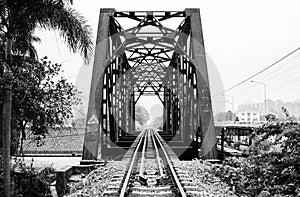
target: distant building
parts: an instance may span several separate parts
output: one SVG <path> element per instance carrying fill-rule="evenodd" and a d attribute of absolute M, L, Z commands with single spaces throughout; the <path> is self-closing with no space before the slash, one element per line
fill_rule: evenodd
<path fill-rule="evenodd" d="M 267 114 L 272 114 L 276 116 L 279 120 L 285 120 L 286 118 L 282 111 L 282 107 L 285 107 L 289 113 L 289 114 L 293 116 L 298 120 L 300 119 L 300 100 L 299 100 L 292 102 L 285 102 L 281 100 L 277 100 L 274 102 L 273 100 L 269 99 L 267 101 Z M 250 109 L 255 110 L 259 112 L 261 116 L 264 116 L 265 111 L 264 110 L 264 103 L 262 102 L 258 103 L 250 103 L 242 104 L 238 106 L 238 112 L 242 112 L 243 111 L 245 112 Z M 241 118 L 238 115 L 239 119 Z M 260 119 L 263 121 L 263 118 Z"/>
<path fill-rule="evenodd" d="M 242 104 L 238 106 L 238 110 L 248 109 L 251 108 L 259 111 L 260 113 L 260 114 L 264 115 L 265 111 L 265 106 L 264 102 L 259 102 L 261 103 L 250 103 Z M 277 110 L 276 112 L 276 103 L 270 99 L 267 99 L 267 106 L 266 104 L 267 109 L 266 111 L 267 113 L 276 114 Z"/>
<path fill-rule="evenodd" d="M 276 100 L 275 102 L 275 106 L 276 114 L 275 114 L 278 119 L 280 120 L 284 120 L 285 118 L 285 116 L 282 111 L 282 107 L 286 105 L 285 104 L 282 100 Z"/>
<path fill-rule="evenodd" d="M 226 111 L 228 112 L 218 112 L 214 117 L 214 121 L 217 122 L 223 122 L 234 121 L 236 118 L 236 114 L 231 111 Z"/>
<path fill-rule="evenodd" d="M 299 120 L 300 112 L 300 101 L 298 100 L 294 102 L 285 102 L 284 104 L 284 108 L 285 106 L 290 115 L 294 116 L 297 120 Z"/>
<path fill-rule="evenodd" d="M 240 122 L 259 122 L 261 121 L 261 117 L 260 114 L 261 114 L 257 109 L 253 108 L 242 108 L 237 111 L 236 115 L 238 118 Z"/>
<path fill-rule="evenodd" d="M 294 115 L 296 118 L 296 119 L 300 120 L 300 100 L 298 100 L 294 102 L 295 106 L 295 110 Z"/>

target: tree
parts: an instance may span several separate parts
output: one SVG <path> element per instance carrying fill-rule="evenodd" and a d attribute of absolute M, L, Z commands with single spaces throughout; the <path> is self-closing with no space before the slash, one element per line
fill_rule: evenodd
<path fill-rule="evenodd" d="M 32 47 L 32 41 L 40 40 L 32 35 L 37 26 L 48 30 L 52 29 L 58 30 L 61 36 L 67 44 L 68 47 L 74 52 L 79 52 L 87 61 L 89 58 L 92 50 L 91 31 L 90 26 L 86 24 L 88 22 L 77 11 L 70 7 L 72 1 L 64 0 L 29 0 L 25 1 L 11 0 L 0 4 L 0 18 L 1 16 L 0 24 L 2 37 L 6 39 L 6 47 L 22 53 L 22 54 Z M 7 50 L 8 54 L 12 52 L 12 50 Z"/>
<path fill-rule="evenodd" d="M 137 103 L 135 110 L 135 119 L 140 125 L 144 126 L 150 118 L 148 111 L 142 106 L 138 104 Z"/>
<path fill-rule="evenodd" d="M 6 82 L 5 77 L 10 75 L 12 67 L 12 57 L 13 49 L 17 49 L 24 52 L 28 50 L 33 37 L 33 33 L 36 27 L 42 27 L 40 28 L 59 30 L 60 34 L 64 39 L 71 51 L 75 52 L 79 51 L 84 58 L 88 61 L 88 58 L 92 50 L 91 34 L 90 27 L 86 24 L 86 20 L 76 11 L 70 7 L 71 0 L 27 0 L 25 1 L 13 0 L 0 1 L 0 23 L 1 41 L 5 49 L 3 54 L 2 52 L 0 72 L 0 77 L 2 77 L 4 82 Z M 9 197 L 10 193 L 9 189 L 10 181 L 9 173 L 10 138 L 9 138 L 11 130 L 10 122 L 11 116 L 11 103 L 10 99 L 11 91 L 10 86 L 7 86 L 4 99 L 2 110 L 5 115 L 5 120 L 1 120 L 6 124 L 2 124 L 3 136 L 3 144 L 4 166 L 4 185 L 5 187 L 4 196 Z M 15 44 L 17 43 L 22 43 L 18 48 Z"/>
<path fill-rule="evenodd" d="M 270 113 L 266 115 L 265 118 L 268 122 L 275 121 L 276 121 L 276 116 L 273 114 Z"/>
<path fill-rule="evenodd" d="M 213 172 L 230 185 L 235 187 L 236 193 L 242 196 L 262 196 L 263 193 L 268 195 L 266 196 L 299 196 L 300 190 L 300 124 L 292 120 L 284 122 L 280 122 L 277 120 L 271 120 L 261 127 L 255 129 L 253 135 L 253 143 L 250 148 L 250 155 L 246 158 L 230 158 L 224 161 L 225 165 L 212 169 Z M 283 110 L 287 118 L 290 116 L 287 110 Z"/>
<path fill-rule="evenodd" d="M 26 137 L 26 130 L 29 130 L 35 137 L 37 144 L 39 144 L 41 139 L 48 133 L 48 129 L 57 125 L 62 126 L 64 125 L 64 120 L 70 118 L 72 113 L 72 106 L 77 104 L 81 101 L 77 96 L 78 93 L 73 84 L 68 83 L 63 77 L 59 77 L 61 65 L 51 63 L 51 61 L 47 61 L 47 56 L 40 61 L 39 61 L 28 58 L 19 57 L 14 59 L 12 66 L 12 70 L 15 77 L 12 88 L 13 92 L 13 117 L 14 123 L 12 126 L 15 144 L 13 144 L 12 152 L 15 154 L 20 142 L 20 153 L 22 153 L 23 141 Z"/>
<path fill-rule="evenodd" d="M 234 119 L 234 115 L 232 111 L 227 111 L 225 114 L 225 121 L 233 121 Z"/>
<path fill-rule="evenodd" d="M 150 125 L 151 125 L 151 127 L 161 130 L 162 130 L 163 126 L 163 117 L 161 116 L 156 117 L 153 121 L 152 119 L 152 121 Z"/>

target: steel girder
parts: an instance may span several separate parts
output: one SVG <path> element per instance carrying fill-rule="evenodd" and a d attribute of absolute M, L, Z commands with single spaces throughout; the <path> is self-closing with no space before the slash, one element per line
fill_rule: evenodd
<path fill-rule="evenodd" d="M 84 143 L 83 159 L 99 159 L 108 155 L 106 149 L 121 141 L 135 132 L 135 105 L 141 96 L 150 94 L 158 96 L 164 106 L 163 120 L 164 124 L 163 128 L 165 134 L 170 136 L 176 141 L 182 141 L 185 146 L 195 146 L 196 149 L 201 148 L 202 157 L 212 158 L 216 157 L 215 137 L 206 62 L 199 9 L 187 9 L 182 12 L 171 11 L 167 12 L 162 11 L 144 12 L 140 11 L 130 12 L 118 12 L 113 9 L 101 9 L 100 14 L 92 81 L 87 120 L 87 126 Z M 180 18 L 181 22 L 177 29 L 166 28 L 162 23 L 173 18 Z M 139 22 L 135 25 L 125 30 L 118 21 L 119 17 Z"/>

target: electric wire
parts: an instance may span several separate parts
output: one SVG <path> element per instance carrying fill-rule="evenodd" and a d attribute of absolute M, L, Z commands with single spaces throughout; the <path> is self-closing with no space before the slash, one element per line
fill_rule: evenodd
<path fill-rule="evenodd" d="M 296 62 L 294 62 L 291 64 L 292 61 L 295 61 L 295 59 L 291 59 L 291 61 L 286 62 L 286 63 L 279 67 L 271 73 L 268 75 L 269 76 L 262 81 L 267 81 L 273 78 L 279 76 L 277 75 L 281 75 L 287 72 L 294 72 L 294 71 L 299 69 L 300 67 L 297 68 L 293 70 L 290 69 L 292 68 L 283 71 L 281 72 L 277 72 L 279 70 L 283 68 L 287 65 L 289 66 L 287 67 L 292 67 L 299 64 L 300 62 L 300 60 Z M 298 54 L 299 56 L 300 54 L 300 53 Z M 276 72 L 278 73 L 276 74 L 275 74 Z M 290 66 L 291 65 L 293 66 Z"/>
<path fill-rule="evenodd" d="M 298 48 L 289 53 L 283 57 L 276 61 L 270 65 L 266 67 L 258 72 L 245 79 L 231 87 L 225 90 L 214 95 L 212 96 L 216 96 L 222 94 L 239 86 L 243 84 L 253 78 L 269 69 L 276 65 L 280 62 L 296 52 L 300 49 L 300 47 L 298 47 Z"/>

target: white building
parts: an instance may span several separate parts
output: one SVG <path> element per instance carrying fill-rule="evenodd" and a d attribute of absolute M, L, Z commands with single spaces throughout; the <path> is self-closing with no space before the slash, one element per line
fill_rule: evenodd
<path fill-rule="evenodd" d="M 261 120 L 261 118 L 259 110 L 252 108 L 242 108 L 237 111 L 236 115 L 238 118 L 240 122 L 260 122 Z"/>

